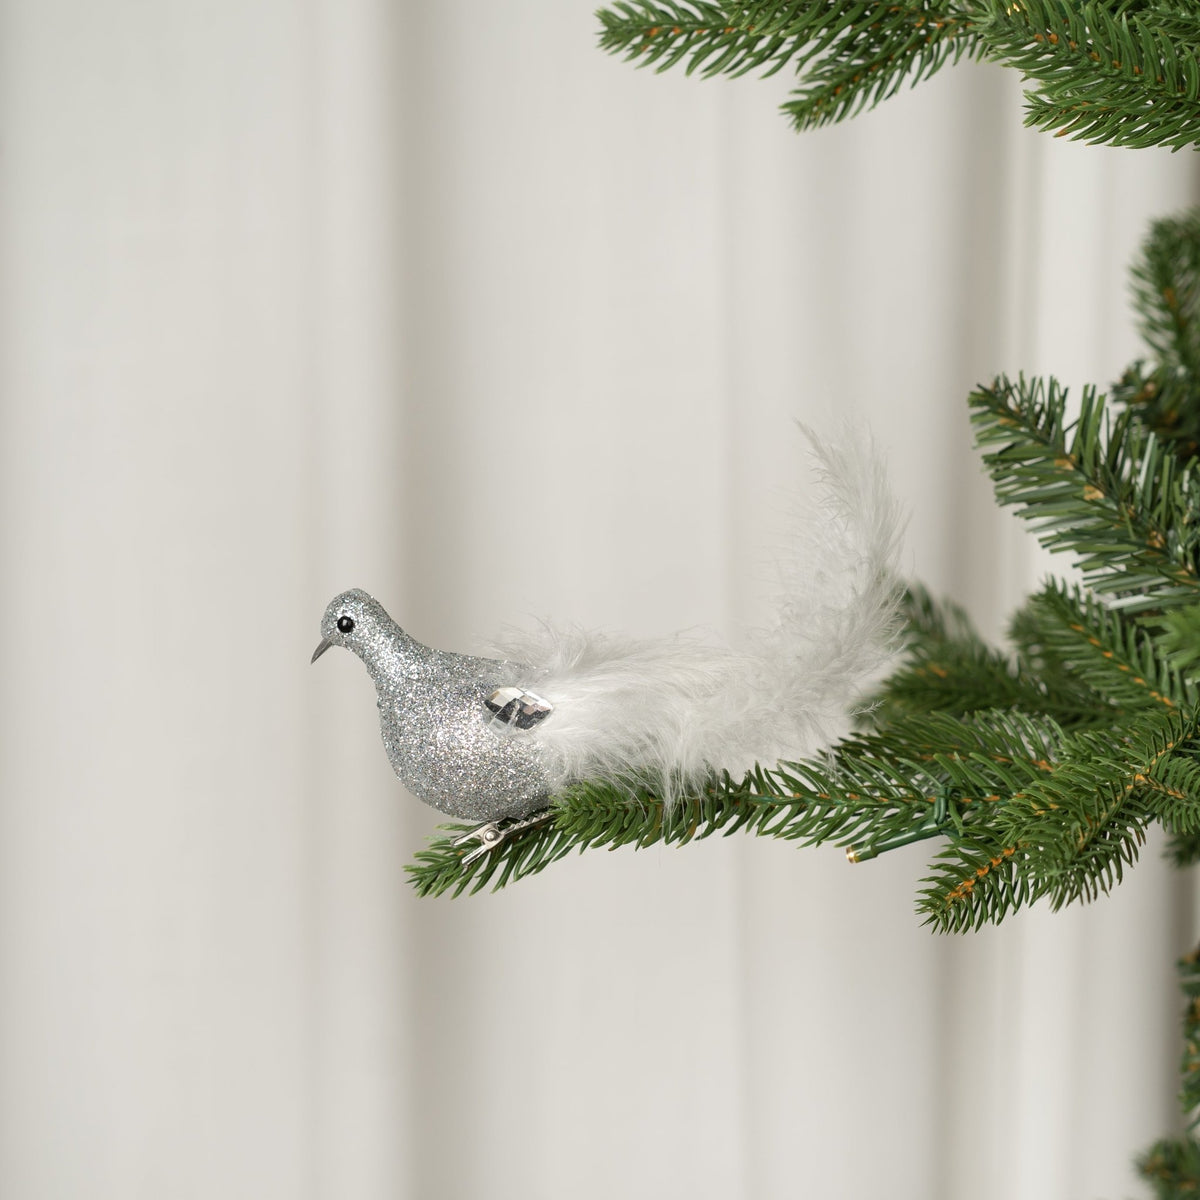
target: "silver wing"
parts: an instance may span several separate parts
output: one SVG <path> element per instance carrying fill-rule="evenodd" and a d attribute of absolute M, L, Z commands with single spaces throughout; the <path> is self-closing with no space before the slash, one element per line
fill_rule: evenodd
<path fill-rule="evenodd" d="M 533 693 L 517 687 L 508 686 L 495 689 L 485 700 L 485 704 L 491 715 L 490 719 L 492 723 L 504 724 L 522 730 L 532 729 L 553 712 L 553 707 L 549 702 Z"/>

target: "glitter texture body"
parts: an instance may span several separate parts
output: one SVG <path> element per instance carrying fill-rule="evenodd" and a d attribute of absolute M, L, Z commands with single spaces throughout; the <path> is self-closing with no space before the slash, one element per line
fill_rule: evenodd
<path fill-rule="evenodd" d="M 485 701 L 499 687 L 515 684 L 523 669 L 516 663 L 433 650 L 407 635 L 369 594 L 354 589 L 339 596 L 328 606 L 322 622 L 323 650 L 327 644 L 344 646 L 361 657 L 377 689 L 382 738 L 392 767 L 403 784 L 421 800 L 448 815 L 482 822 L 526 815 L 546 805 L 548 786 L 540 749 L 533 731 L 521 730 L 494 719 Z"/>

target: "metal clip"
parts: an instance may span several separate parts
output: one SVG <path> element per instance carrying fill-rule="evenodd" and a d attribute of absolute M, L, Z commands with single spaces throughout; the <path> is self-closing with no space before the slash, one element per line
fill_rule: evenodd
<path fill-rule="evenodd" d="M 464 855 L 461 861 L 464 866 L 470 863 L 500 843 L 503 839 L 499 825 L 495 822 L 488 822 L 454 839 L 453 843 L 456 847 L 472 841 L 478 841 L 479 845 L 473 850 Z"/>
<path fill-rule="evenodd" d="M 545 808 L 534 813 L 527 817 L 518 819 L 510 818 L 485 823 L 457 837 L 452 844 L 458 846 L 477 840 L 479 845 L 462 857 L 461 863 L 464 867 L 497 847 L 514 834 L 522 830 L 542 824 L 552 819 L 555 811 L 551 808 Z"/>

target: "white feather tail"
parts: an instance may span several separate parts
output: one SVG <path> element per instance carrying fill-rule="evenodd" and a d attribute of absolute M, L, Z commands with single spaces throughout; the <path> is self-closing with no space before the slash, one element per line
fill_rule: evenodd
<path fill-rule="evenodd" d="M 896 568 L 902 521 L 877 451 L 866 435 L 848 433 L 841 444 L 826 443 L 805 428 L 817 466 L 823 499 L 798 530 L 795 559 L 784 566 L 784 594 L 773 626 L 754 632 L 742 652 L 683 635 L 648 641 L 549 627 L 508 639 L 500 649 L 506 659 L 530 664 L 530 675 L 520 682 L 554 704 L 554 713 L 538 728 L 553 788 L 581 779 L 645 780 L 669 801 L 716 769 L 739 775 L 754 764 L 812 756 L 842 733 L 866 686 L 875 680 L 897 649 L 899 586 Z"/>

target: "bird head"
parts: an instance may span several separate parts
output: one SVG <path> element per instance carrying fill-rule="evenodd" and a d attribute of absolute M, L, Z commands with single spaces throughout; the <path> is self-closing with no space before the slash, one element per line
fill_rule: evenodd
<path fill-rule="evenodd" d="M 312 656 L 312 663 L 332 646 L 345 646 L 361 656 L 363 649 L 371 639 L 393 625 L 383 607 L 367 593 L 359 589 L 352 589 L 338 595 L 326 608 L 321 624 L 321 640 Z"/>

